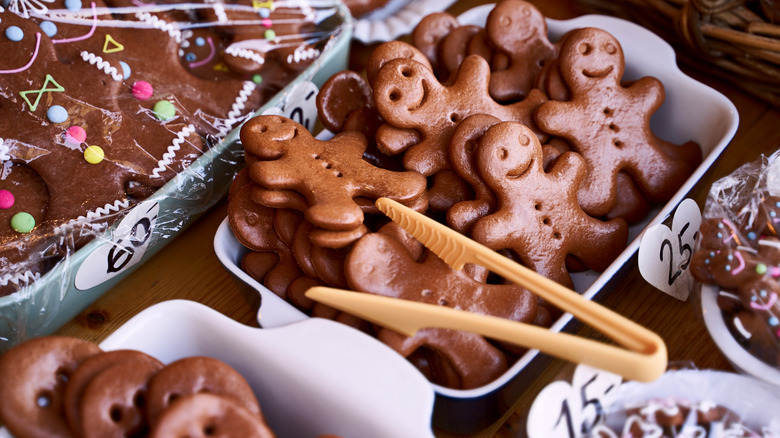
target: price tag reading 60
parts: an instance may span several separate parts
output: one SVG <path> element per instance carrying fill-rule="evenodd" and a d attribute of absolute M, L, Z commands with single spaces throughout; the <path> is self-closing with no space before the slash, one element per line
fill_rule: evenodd
<path fill-rule="evenodd" d="M 159 204 L 155 202 L 146 202 L 135 206 L 113 231 L 111 240 L 106 242 L 91 253 L 80 267 L 75 278 L 75 285 L 77 289 L 84 290 L 96 286 L 120 274 L 141 261 L 145 252 L 149 245 L 159 211 Z"/>

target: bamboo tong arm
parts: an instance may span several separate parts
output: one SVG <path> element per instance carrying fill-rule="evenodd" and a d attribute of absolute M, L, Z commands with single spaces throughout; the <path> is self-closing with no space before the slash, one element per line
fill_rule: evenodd
<path fill-rule="evenodd" d="M 664 346 L 651 352 L 638 353 L 599 342 L 564 333 L 556 333 L 544 328 L 487 315 L 473 313 L 444 307 L 352 291 L 319 286 L 308 289 L 305 296 L 317 301 L 348 312 L 364 319 L 407 335 L 412 336 L 423 327 L 434 327 L 474 332 L 492 339 L 501 340 L 533 349 L 576 363 L 582 363 L 620 375 L 628 379 L 640 381 L 653 381 L 666 370 L 666 350 Z"/>
<path fill-rule="evenodd" d="M 453 268 L 459 270 L 468 262 L 483 266 L 511 281 L 524 287 L 599 331 L 625 348 L 607 344 L 514 321 L 437 306 L 360 293 L 321 287 L 312 288 L 305 294 L 311 298 L 411 336 L 421 327 L 438 327 L 471 331 L 491 338 L 498 339 L 535 349 L 571 361 L 591 365 L 638 381 L 653 381 L 667 369 L 667 352 L 665 343 L 658 335 L 634 322 L 519 264 L 435 221 L 388 198 L 379 198 L 376 203 L 378 208 Z"/>

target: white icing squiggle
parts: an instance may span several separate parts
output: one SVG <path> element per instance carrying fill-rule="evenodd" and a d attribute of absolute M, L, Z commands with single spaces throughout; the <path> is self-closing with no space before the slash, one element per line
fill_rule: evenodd
<path fill-rule="evenodd" d="M 319 49 L 313 48 L 306 48 L 302 45 L 296 48 L 293 54 L 287 55 L 287 62 L 290 64 L 302 62 L 307 60 L 317 58 L 321 53 Z"/>
<path fill-rule="evenodd" d="M 254 51 L 255 50 L 245 49 L 232 45 L 225 49 L 226 54 L 244 59 L 247 59 L 261 65 L 264 64 L 265 60 L 263 55 Z"/>
<path fill-rule="evenodd" d="M 119 73 L 118 69 L 106 61 L 101 57 L 94 54 L 83 50 L 80 54 L 82 59 L 87 62 L 94 66 L 108 75 L 110 75 L 114 80 L 123 82 L 124 78 L 123 74 Z"/>
<path fill-rule="evenodd" d="M 181 149 L 180 145 L 185 141 L 187 137 L 195 131 L 194 125 L 190 124 L 177 133 L 177 138 L 173 140 L 172 144 L 168 147 L 167 151 L 163 155 L 162 159 L 158 161 L 158 165 L 152 172 L 152 177 L 159 177 L 161 172 L 166 170 L 167 165 L 171 164 L 173 160 L 176 156 L 176 152 Z"/>
<path fill-rule="evenodd" d="M 33 272 L 28 270 L 22 273 L 8 274 L 0 277 L 0 286 L 6 286 L 10 283 L 16 285 L 29 284 L 34 282 L 40 279 L 41 275 L 39 272 Z"/>
<path fill-rule="evenodd" d="M 182 43 L 182 34 L 181 30 L 177 29 L 176 26 L 163 20 L 156 16 L 152 16 L 149 12 L 144 11 L 136 14 L 136 17 L 140 20 L 150 25 L 155 28 L 165 32 L 178 43 Z"/>
<path fill-rule="evenodd" d="M 54 0 L 11 0 L 7 7 L 9 11 L 13 12 L 26 18 L 30 18 L 30 11 L 39 14 L 46 14 L 49 8 L 40 1 L 48 3 L 53 3 Z"/>

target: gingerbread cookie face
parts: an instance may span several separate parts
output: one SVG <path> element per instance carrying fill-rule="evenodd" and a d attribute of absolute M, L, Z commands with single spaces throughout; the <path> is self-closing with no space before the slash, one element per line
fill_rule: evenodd
<path fill-rule="evenodd" d="M 504 69 L 492 73 L 490 85 L 490 94 L 498 101 L 504 102 L 524 98 L 533 88 L 536 78 L 546 63 L 556 56 L 555 46 L 548 40 L 546 19 L 533 4 L 522 0 L 501 0 L 492 10 L 488 16 L 485 28 L 490 41 L 497 50 L 505 54 L 510 64 Z"/>
<path fill-rule="evenodd" d="M 40 436 L 63 437 L 71 436 L 63 409 L 63 402 L 65 387 L 69 377 L 85 359 L 101 352 L 100 348 L 93 343 L 73 338 L 50 336 L 33 339 L 20 344 L 0 357 L 0 376 L 6 376 L 0 382 L 0 421 L 15 436 Z M 10 380 L 7 376 L 17 376 Z"/>
<path fill-rule="evenodd" d="M 408 130 L 413 129 L 421 132 L 421 141 L 404 152 L 404 166 L 428 176 L 449 167 L 447 149 L 453 131 L 457 123 L 470 115 L 479 113 L 490 114 L 502 120 L 520 121 L 532 126 L 532 111 L 545 100 L 541 93 L 534 93 L 523 101 L 508 105 L 500 105 L 487 94 L 490 72 L 486 61 L 479 56 L 471 55 L 464 60 L 453 83 L 447 86 L 441 84 L 429 69 L 413 60 L 399 59 L 388 62 L 379 73 L 374 92 L 376 104 L 380 114 L 387 122 L 397 128 Z M 386 142 L 392 142 L 391 138 L 386 138 Z"/>
<path fill-rule="evenodd" d="M 249 171 L 252 179 L 267 188 L 275 190 L 293 190 L 305 197 L 309 206 L 304 213 L 307 220 L 318 227 L 335 231 L 349 231 L 358 228 L 363 223 L 363 212 L 353 198 L 387 196 L 403 203 L 412 203 L 425 193 L 426 182 L 423 176 L 415 172 L 393 172 L 378 168 L 363 160 L 362 156 L 366 146 L 365 139 L 361 134 L 343 133 L 328 141 L 317 140 L 302 126 L 290 120 L 276 116 L 259 116 L 251 120 L 242 128 L 241 137 L 247 153 L 266 159 L 252 164 Z"/>
<path fill-rule="evenodd" d="M 558 62 L 560 72 L 571 93 L 571 99 L 565 102 L 551 101 L 543 103 L 535 113 L 535 119 L 541 130 L 565 138 L 586 161 L 588 169 L 586 180 L 578 196 L 580 203 L 589 214 L 597 217 L 607 214 L 616 204 L 616 188 L 617 172 L 624 171 L 630 175 L 649 202 L 658 203 L 667 201 L 683 183 L 693 170 L 690 164 L 669 156 L 659 144 L 649 125 L 650 117 L 660 106 L 664 97 L 663 85 L 653 77 L 641 78 L 625 88 L 620 82 L 624 67 L 623 53 L 619 42 L 608 32 L 594 28 L 584 28 L 570 32 L 561 45 Z"/>
<path fill-rule="evenodd" d="M 566 267 L 566 256 L 572 254 L 596 272 L 605 269 L 626 246 L 628 226 L 620 219 L 603 222 L 587 215 L 577 203 L 576 192 L 585 175 L 585 167 L 577 154 L 564 153 L 546 173 L 542 167 L 543 157 L 541 145 L 535 135 L 526 127 L 519 123 L 503 122 L 489 128 L 480 141 L 476 154 L 476 161 L 480 174 L 490 188 L 497 194 L 497 208 L 495 212 L 476 221 L 471 237 L 495 250 L 512 249 L 518 254 L 524 265 L 547 277 L 572 288 L 572 282 Z"/>

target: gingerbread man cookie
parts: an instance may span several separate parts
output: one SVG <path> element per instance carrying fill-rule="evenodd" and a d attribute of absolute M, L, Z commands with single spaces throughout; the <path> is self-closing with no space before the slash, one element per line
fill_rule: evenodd
<path fill-rule="evenodd" d="M 485 27 L 489 40 L 496 49 L 505 54 L 508 60 L 508 65 L 505 69 L 492 72 L 490 84 L 490 94 L 498 101 L 504 102 L 524 98 L 534 87 L 537 76 L 543 68 L 544 64 L 556 56 L 556 47 L 548 39 L 545 17 L 534 5 L 523 0 L 501 0 L 489 13 Z"/>
<path fill-rule="evenodd" d="M 511 249 L 517 253 L 523 264 L 536 272 L 571 288 L 572 281 L 566 267 L 566 255 L 574 256 L 595 271 L 603 271 L 626 247 L 628 228 L 624 220 L 616 219 L 605 222 L 586 215 L 577 202 L 577 190 L 585 177 L 585 166 L 579 155 L 569 152 L 562 154 L 546 173 L 542 167 L 543 157 L 541 145 L 532 131 L 520 123 L 503 122 L 490 127 L 481 138 L 476 153 L 476 164 L 481 176 L 497 196 L 497 208 L 495 212 L 477 220 L 472 230 L 472 238 L 495 250 Z"/>
<path fill-rule="evenodd" d="M 476 55 L 469 55 L 463 62 L 452 85 L 442 85 L 428 68 L 410 59 L 396 59 L 389 62 L 380 70 L 374 90 L 375 101 L 380 114 L 392 126 L 406 130 L 415 129 L 421 133 L 421 141 L 404 151 L 404 167 L 429 176 L 449 167 L 447 151 L 452 133 L 456 125 L 469 115 L 481 113 L 492 115 L 502 120 L 520 121 L 533 128 L 532 113 L 546 99 L 540 91 L 534 91 L 524 101 L 502 106 L 488 95 L 490 71 L 486 60 Z M 388 137 L 381 140 L 393 144 L 397 139 Z M 398 150 L 402 148 L 388 146 L 389 150 Z"/>
<path fill-rule="evenodd" d="M 625 171 L 633 178 L 649 202 L 662 203 L 669 199 L 692 173 L 693 167 L 687 162 L 669 157 L 650 128 L 650 118 L 663 102 L 664 90 L 659 80 L 652 77 L 644 77 L 625 87 L 620 83 L 624 68 L 623 51 L 617 39 L 606 31 L 595 28 L 582 28 L 571 32 L 562 43 L 558 60 L 560 72 L 571 93 L 571 99 L 567 101 L 546 101 L 535 111 L 535 120 L 542 131 L 565 138 L 587 163 L 587 176 L 578 196 L 579 201 L 585 211 L 596 217 L 606 215 L 616 204 L 616 180 L 618 172 Z"/>
<path fill-rule="evenodd" d="M 335 231 L 349 231 L 359 227 L 363 222 L 363 213 L 359 205 L 354 201 L 354 197 L 373 197 L 386 196 L 407 204 L 415 202 L 426 190 L 426 179 L 417 172 L 393 172 L 378 168 L 361 159 L 367 142 L 360 133 L 342 133 L 327 141 L 317 140 L 301 125 L 289 119 L 277 116 L 258 116 L 246 123 L 241 130 L 241 139 L 247 152 L 261 159 L 250 166 L 250 175 L 253 180 L 270 189 L 295 190 L 306 198 L 309 206 L 304 214 L 307 220 L 318 227 Z"/>

